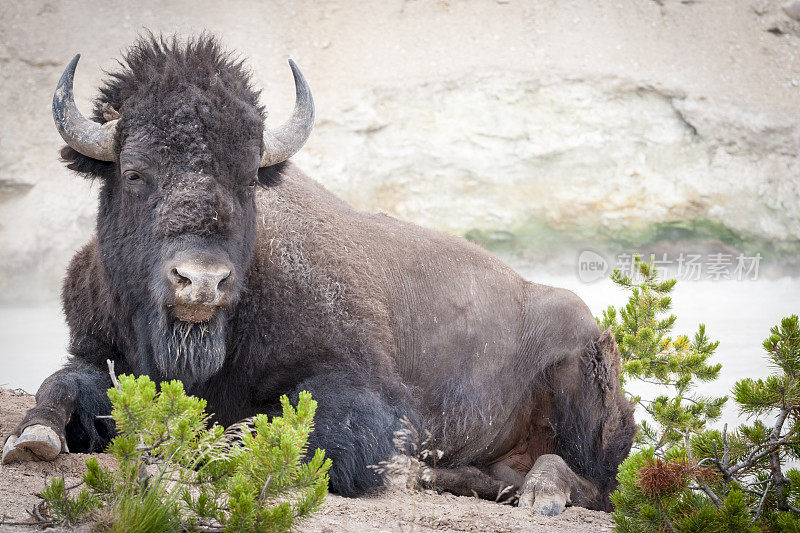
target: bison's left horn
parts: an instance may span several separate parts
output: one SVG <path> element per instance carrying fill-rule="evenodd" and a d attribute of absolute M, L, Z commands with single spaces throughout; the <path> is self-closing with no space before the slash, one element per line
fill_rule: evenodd
<path fill-rule="evenodd" d="M 86 119 L 80 112 L 75 104 L 73 92 L 73 80 L 80 53 L 71 61 L 62 75 L 54 94 L 52 107 L 54 120 L 57 128 L 64 141 L 72 148 L 85 156 L 104 161 L 115 161 L 114 145 L 115 135 L 118 120 L 113 120 L 102 124 Z"/>
<path fill-rule="evenodd" d="M 296 91 L 296 98 L 294 110 L 291 117 L 284 124 L 277 128 L 265 130 L 263 137 L 265 150 L 260 163 L 260 167 L 266 167 L 285 161 L 300 150 L 310 136 L 314 123 L 314 104 L 310 89 L 296 64 L 290 58 L 289 63 L 293 73 Z"/>

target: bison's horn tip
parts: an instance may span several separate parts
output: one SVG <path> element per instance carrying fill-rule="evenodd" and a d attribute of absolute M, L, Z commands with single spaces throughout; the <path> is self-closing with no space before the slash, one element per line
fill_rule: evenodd
<path fill-rule="evenodd" d="M 116 123 L 109 122 L 103 126 L 87 119 L 82 115 L 75 104 L 73 92 L 73 80 L 80 54 L 76 54 L 69 63 L 61 76 L 53 97 L 53 116 L 58 130 L 65 142 L 76 151 L 86 156 L 103 161 L 115 161 L 115 155 L 113 149 L 115 134 Z"/>
<path fill-rule="evenodd" d="M 294 77 L 296 98 L 294 110 L 290 119 L 277 128 L 264 131 L 264 144 L 265 148 L 260 165 L 262 167 L 270 166 L 285 161 L 294 154 L 304 145 L 311 133 L 314 123 L 315 112 L 313 100 L 310 89 L 301 71 L 295 62 L 290 57 L 288 61 Z"/>

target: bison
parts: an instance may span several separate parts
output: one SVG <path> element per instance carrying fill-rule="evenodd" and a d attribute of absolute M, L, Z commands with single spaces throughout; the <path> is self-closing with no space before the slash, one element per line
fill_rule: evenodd
<path fill-rule="evenodd" d="M 35 404 L 4 445 L 3 462 L 55 458 L 60 452 L 101 452 L 115 433 L 106 391 L 111 385 L 105 362 L 111 359 L 118 371 L 163 380 L 180 379 L 190 393 L 204 398 L 217 421 L 224 426 L 258 413 L 274 413 L 281 395 L 310 391 L 318 403 L 316 426 L 309 443 L 331 457 L 330 490 L 353 497 L 384 483 L 380 469 L 370 468 L 397 453 L 393 436 L 407 424 L 430 434 L 430 446 L 442 453 L 433 470 L 436 489 L 493 499 L 504 492 L 517 491 L 519 504 L 544 514 L 558 514 L 568 503 L 608 511 L 618 465 L 629 453 L 635 430 L 632 407 L 619 389 L 619 353 L 611 332 L 601 332 L 587 306 L 570 291 L 528 282 L 491 254 L 464 240 L 386 216 L 358 211 L 309 178 L 288 160 L 309 138 L 315 118 L 310 89 L 296 64 L 290 60 L 297 98 L 291 118 L 278 128 L 265 129 L 265 113 L 243 61 L 225 51 L 213 36 L 205 35 L 186 41 L 149 35 L 140 37 L 101 88 L 91 121 L 78 112 L 73 96 L 73 79 L 79 55 L 69 62 L 52 99 L 55 124 L 66 143 L 60 156 L 70 170 L 100 183 L 96 236 L 73 257 L 63 285 L 63 305 L 70 331 L 69 362 L 40 385 Z"/>

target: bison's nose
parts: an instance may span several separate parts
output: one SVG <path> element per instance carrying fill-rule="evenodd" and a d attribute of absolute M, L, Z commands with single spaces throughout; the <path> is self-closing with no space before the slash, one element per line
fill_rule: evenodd
<path fill-rule="evenodd" d="M 173 290 L 175 305 L 216 306 L 222 303 L 227 292 L 232 283 L 232 268 L 225 264 L 204 264 L 200 262 L 184 261 L 172 265 L 168 273 L 168 278 Z"/>

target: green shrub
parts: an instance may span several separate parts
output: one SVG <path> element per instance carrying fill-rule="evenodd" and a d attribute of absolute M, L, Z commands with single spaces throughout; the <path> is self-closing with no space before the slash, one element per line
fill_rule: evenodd
<path fill-rule="evenodd" d="M 287 397 L 282 397 L 283 416 L 270 419 L 264 414 L 225 430 L 217 424 L 209 425 L 205 400 L 186 395 L 181 381 L 162 382 L 160 389 L 146 376 L 136 378 L 122 375 L 116 387 L 108 390 L 118 433 L 107 449 L 117 461 L 116 469 L 103 468 L 94 457 L 87 460 L 83 481 L 86 486 L 73 496 L 65 489 L 63 479 L 53 479 L 42 493 L 48 515 L 56 522 L 69 525 L 92 518 L 100 528 L 110 531 L 162 532 L 201 529 L 208 531 L 286 531 L 319 508 L 327 492 L 330 461 L 320 449 L 307 458 L 307 439 L 312 430 L 316 403 L 307 392 L 301 392 L 296 410 L 291 406 Z"/>
<path fill-rule="evenodd" d="M 682 441 L 685 431 L 701 431 L 708 423 L 719 419 L 727 397 L 711 398 L 693 394 L 696 383 L 714 381 L 718 376 L 722 365 L 707 362 L 720 343 L 708 340 L 704 324 L 700 324 L 692 339 L 685 335 L 670 337 L 676 317 L 669 313 L 672 303 L 670 294 L 677 280 L 660 281 L 652 264 L 646 263 L 634 257 L 634 277 L 626 276 L 616 269 L 612 274 L 612 281 L 630 293 L 628 304 L 618 309 L 610 306 L 597 321 L 602 328 L 611 328 L 619 346 L 621 359 L 620 378 L 623 386 L 632 379 L 659 386 L 666 393 L 651 399 L 632 396 L 638 407 L 650 417 L 651 421 L 641 420 L 637 437 L 636 447 L 650 445 L 658 450 Z"/>
<path fill-rule="evenodd" d="M 597 322 L 613 329 L 620 347 L 622 361 L 621 378 L 624 383 L 637 378 L 664 387 L 670 392 L 649 401 L 634 397 L 638 404 L 651 417 L 652 422 L 641 421 L 636 450 L 622 463 L 618 475 L 619 487 L 612 497 L 617 532 L 691 531 L 696 532 L 800 531 L 800 471 L 793 468 L 784 473 L 787 462 L 799 460 L 798 419 L 800 412 L 800 327 L 797 316 L 785 317 L 763 344 L 773 372 L 767 379 L 743 379 L 735 384 L 732 394 L 740 412 L 749 420 L 734 431 L 709 429 L 708 424 L 718 419 L 726 398 L 712 398 L 691 394 L 696 381 L 708 381 L 717 378 L 721 365 L 710 365 L 706 362 L 719 344 L 708 341 L 702 324 L 692 342 L 686 337 L 671 338 L 667 336 L 675 321 L 675 316 L 659 317 L 672 305 L 668 295 L 676 281 L 659 281 L 652 265 L 636 260 L 638 283 L 616 271 L 611 278 L 631 293 L 628 304 L 620 310 L 609 308 Z M 758 417 L 770 416 L 768 423 Z"/>

